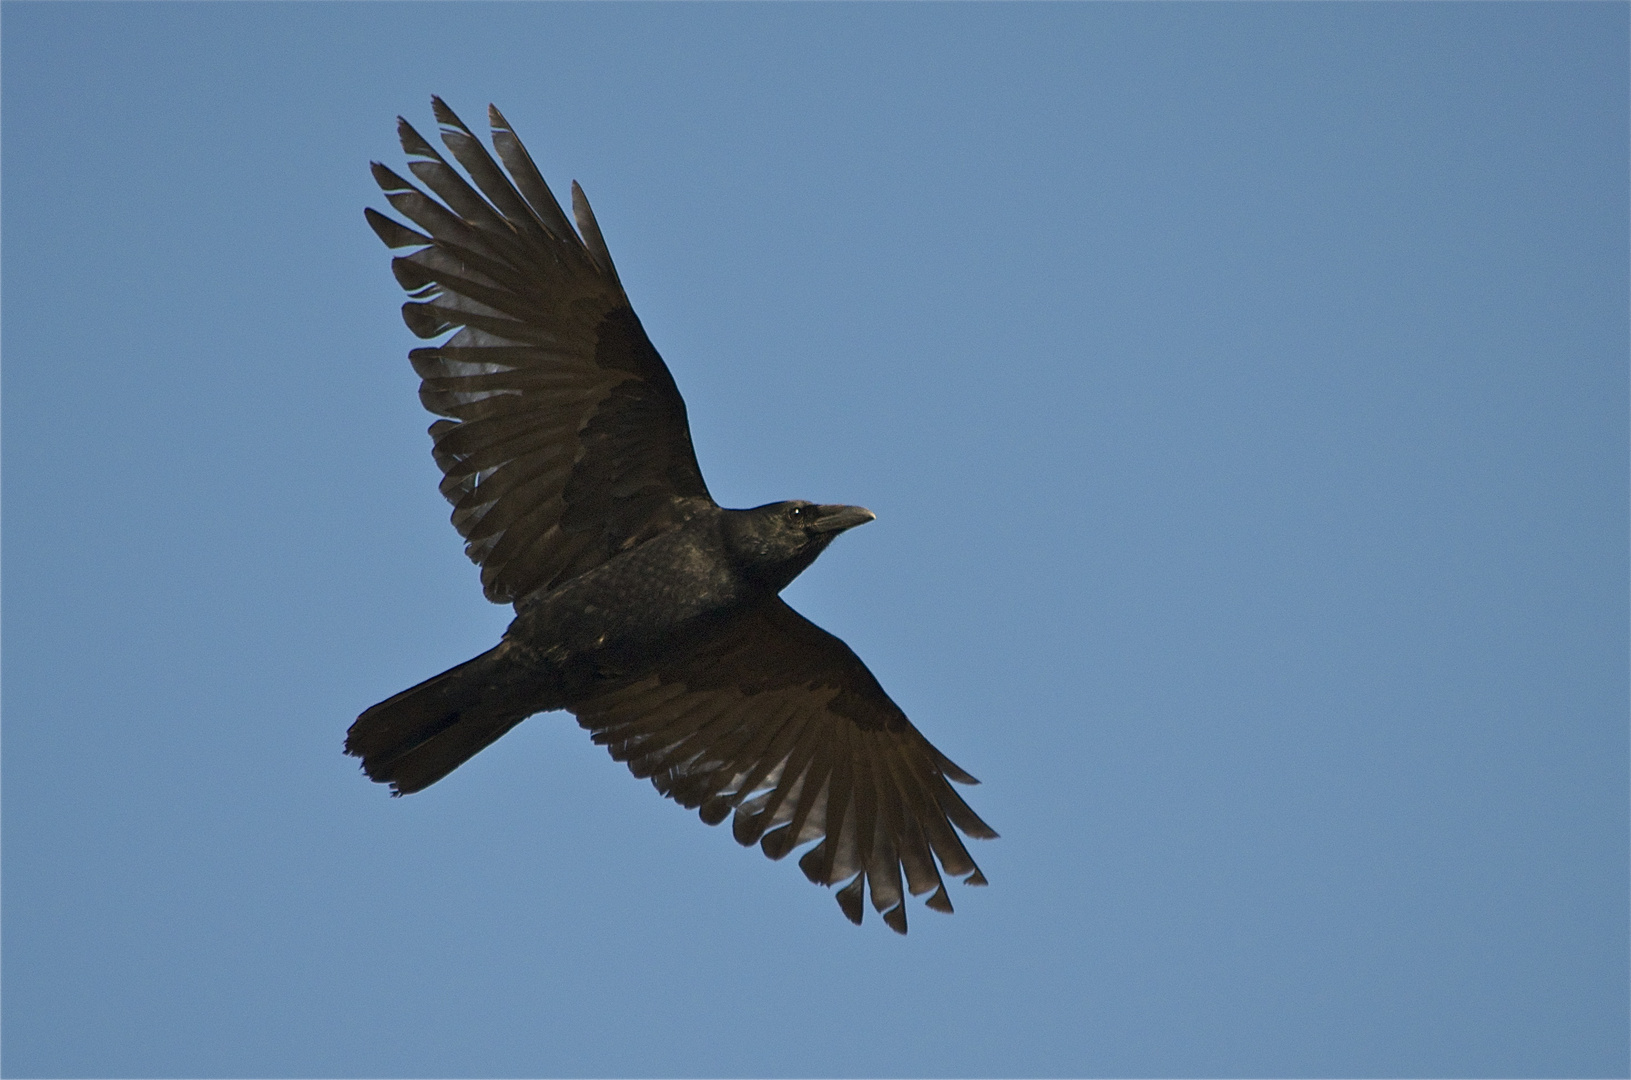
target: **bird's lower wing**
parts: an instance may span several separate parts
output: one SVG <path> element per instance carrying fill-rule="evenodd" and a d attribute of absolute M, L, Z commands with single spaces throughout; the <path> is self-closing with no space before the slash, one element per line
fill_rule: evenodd
<path fill-rule="evenodd" d="M 775 597 L 675 650 L 653 673 L 613 685 L 569 706 L 597 742 L 668 796 L 715 825 L 734 811 L 733 834 L 744 846 L 756 843 L 775 860 L 802 844 L 819 840 L 799 861 L 804 873 L 816 884 L 848 883 L 837 893 L 841 909 L 855 923 L 861 922 L 863 891 L 869 888 L 873 904 L 893 930 L 906 932 L 903 884 L 914 895 L 929 893 L 928 907 L 951 912 L 940 870 L 977 885 L 986 881 L 956 832 L 983 839 L 997 836 L 967 805 L 947 781 L 977 782 L 927 742 L 889 697 L 853 651 Z"/>

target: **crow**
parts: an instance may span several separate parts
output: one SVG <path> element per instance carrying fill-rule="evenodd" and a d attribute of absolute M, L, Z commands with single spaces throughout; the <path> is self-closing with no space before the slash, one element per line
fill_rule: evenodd
<path fill-rule="evenodd" d="M 776 860 L 815 840 L 798 864 L 812 883 L 835 886 L 843 914 L 861 924 L 864 891 L 892 930 L 907 932 L 903 885 L 935 911 L 953 911 L 939 869 L 977 886 L 987 882 L 958 836 L 996 837 L 947 781 L 977 783 L 918 732 L 850 647 L 796 613 L 777 595 L 842 532 L 875 519 L 864 507 L 785 501 L 742 510 L 720 508 L 709 495 L 693 450 L 684 401 L 626 297 L 589 204 L 573 182 L 574 230 L 508 121 L 489 106 L 495 159 L 444 102 L 431 99 L 443 142 L 468 180 L 403 118 L 397 128 L 411 172 L 435 198 L 376 161 L 371 169 L 389 204 L 417 230 L 368 208 L 365 219 L 389 249 L 415 249 L 392 260 L 393 274 L 410 296 L 401 313 L 413 334 L 442 344 L 410 351 L 423 405 L 439 418 L 429 428 L 444 495 L 490 602 L 512 604 L 516 615 L 497 647 L 363 711 L 344 742 L 368 777 L 402 796 L 430 786 L 534 713 L 567 709 L 616 760 L 713 826 L 734 812 L 733 836 Z"/>

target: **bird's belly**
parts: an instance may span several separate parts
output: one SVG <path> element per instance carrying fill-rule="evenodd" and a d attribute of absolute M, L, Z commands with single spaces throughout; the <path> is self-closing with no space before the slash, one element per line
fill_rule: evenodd
<path fill-rule="evenodd" d="M 646 660 L 654 661 L 677 641 L 699 633 L 751 599 L 743 585 L 716 559 L 685 545 L 651 545 L 655 550 L 633 550 L 571 581 L 522 609 L 504 636 L 544 664 L 569 668 L 613 669 L 620 674 L 634 674 Z"/>

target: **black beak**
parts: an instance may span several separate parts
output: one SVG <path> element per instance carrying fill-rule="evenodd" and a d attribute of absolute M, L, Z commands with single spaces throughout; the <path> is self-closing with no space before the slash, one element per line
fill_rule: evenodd
<path fill-rule="evenodd" d="M 817 518 L 809 527 L 814 531 L 820 533 L 838 533 L 874 520 L 876 515 L 863 507 L 842 505 L 820 505 L 815 507 Z"/>

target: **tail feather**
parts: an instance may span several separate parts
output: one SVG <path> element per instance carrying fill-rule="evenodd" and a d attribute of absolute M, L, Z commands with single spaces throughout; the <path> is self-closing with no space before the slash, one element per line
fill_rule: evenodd
<path fill-rule="evenodd" d="M 395 795 L 417 792 L 438 781 L 535 712 L 557 707 L 541 697 L 518 702 L 513 676 L 494 678 L 505 665 L 502 645 L 370 707 L 362 713 L 347 732 L 345 753 L 361 758 L 363 770 L 373 781 L 390 784 Z"/>

